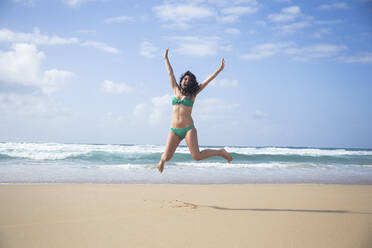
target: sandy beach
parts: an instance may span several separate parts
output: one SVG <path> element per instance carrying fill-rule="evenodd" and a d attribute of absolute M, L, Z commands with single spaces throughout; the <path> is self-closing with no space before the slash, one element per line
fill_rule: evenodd
<path fill-rule="evenodd" d="M 297 184 L 280 184 L 274 185 L 256 184 L 208 185 L 150 184 L 145 185 L 127 184 L 32 184 L 28 185 L 0 185 L 0 248 L 23 247 L 198 247 L 326 247 L 348 248 L 372 247 L 372 186 Z"/>

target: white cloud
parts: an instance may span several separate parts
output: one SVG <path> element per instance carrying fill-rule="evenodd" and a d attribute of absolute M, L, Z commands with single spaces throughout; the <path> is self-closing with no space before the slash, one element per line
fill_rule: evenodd
<path fill-rule="evenodd" d="M 309 46 L 301 47 L 296 47 L 293 43 L 287 42 L 289 43 L 266 43 L 258 45 L 250 49 L 250 52 L 240 56 L 244 59 L 256 60 L 265 58 L 273 56 L 280 54 L 284 54 L 291 55 L 296 60 L 303 61 L 307 61 L 311 59 L 333 57 L 339 55 L 340 52 L 347 50 L 347 46 L 342 45 L 324 44 L 314 44 Z"/>
<path fill-rule="evenodd" d="M 226 15 L 234 15 L 238 16 L 248 14 L 252 14 L 257 12 L 258 8 L 254 8 L 249 6 L 242 7 L 244 6 L 235 6 L 231 7 L 222 9 L 222 11 L 221 12 Z"/>
<path fill-rule="evenodd" d="M 148 116 L 149 112 L 149 105 L 144 103 L 139 103 L 141 104 L 138 104 L 134 107 L 132 115 L 133 115 L 132 122 L 132 124 L 136 124 L 136 123 L 144 121 Z"/>
<path fill-rule="evenodd" d="M 240 30 L 236 28 L 226 28 L 225 31 L 226 33 L 234 35 L 239 35 L 240 34 Z"/>
<path fill-rule="evenodd" d="M 293 1 L 289 0 L 275 0 L 276 2 L 281 3 L 290 3 Z"/>
<path fill-rule="evenodd" d="M 237 80 L 223 79 L 216 79 L 212 81 L 211 84 L 212 87 L 221 87 L 226 88 L 231 87 L 236 88 L 238 86 L 238 82 Z"/>
<path fill-rule="evenodd" d="M 45 112 L 46 105 L 44 104 L 45 98 L 40 98 L 39 96 L 31 95 L 25 95 L 13 93 L 9 93 L 5 94 L 0 92 L 0 111 L 2 115 L 9 113 L 12 113 L 12 115 L 27 114 L 33 115 L 40 114 Z"/>
<path fill-rule="evenodd" d="M 261 119 L 267 117 L 267 114 L 263 113 L 262 111 L 257 109 L 256 111 L 255 109 L 254 117 L 257 119 Z"/>
<path fill-rule="evenodd" d="M 115 114 L 111 112 L 107 112 L 103 114 L 102 119 L 104 121 L 108 121 L 112 123 L 114 120 L 114 122 L 117 121 L 119 122 L 128 121 L 127 116 L 126 116 L 122 114 Z M 106 123 L 105 127 L 107 125 Z"/>
<path fill-rule="evenodd" d="M 292 34 L 304 28 L 308 27 L 312 25 L 312 22 L 309 21 L 313 19 L 313 17 L 312 16 L 306 15 L 301 12 L 301 8 L 298 6 L 293 6 L 281 9 L 280 13 L 276 14 L 269 14 L 267 18 L 269 19 L 269 21 L 277 25 L 271 28 L 279 31 L 284 34 Z"/>
<path fill-rule="evenodd" d="M 165 4 L 154 7 L 153 10 L 158 18 L 165 22 L 172 23 L 167 27 L 174 27 L 187 28 L 189 27 L 188 22 L 194 20 L 203 19 L 214 16 L 214 12 L 208 8 L 191 4 Z"/>
<path fill-rule="evenodd" d="M 268 57 L 273 56 L 279 53 L 284 48 L 290 46 L 290 43 L 266 43 L 255 46 L 249 51 L 251 52 L 242 55 L 240 56 L 244 59 L 255 60 L 262 59 Z"/>
<path fill-rule="evenodd" d="M 63 38 L 56 36 L 49 36 L 40 34 L 40 30 L 38 28 L 34 28 L 33 32 L 31 33 L 14 32 L 10 30 L 6 29 L 0 29 L 0 42 L 21 43 L 32 43 L 38 45 L 59 45 L 78 44 L 83 46 L 87 46 L 95 48 L 105 52 L 112 53 L 119 53 L 119 50 L 106 44 L 101 42 L 91 41 L 87 41 L 83 42 L 78 39 L 74 37 L 70 38 Z"/>
<path fill-rule="evenodd" d="M 343 22 L 341 19 L 336 19 L 334 20 L 321 20 L 315 21 L 315 24 L 322 25 L 328 25 L 339 24 Z"/>
<path fill-rule="evenodd" d="M 40 45 L 62 45 L 78 43 L 80 41 L 76 38 L 63 38 L 56 36 L 49 37 L 49 36 L 44 35 L 40 34 L 40 30 L 38 28 L 34 28 L 33 32 L 31 33 L 25 33 L 19 32 L 19 33 L 6 29 L 0 29 L 0 42 L 8 42 L 17 43 L 21 42 L 32 43 Z"/>
<path fill-rule="evenodd" d="M 111 17 L 104 20 L 105 23 L 109 24 L 116 23 L 120 23 L 133 20 L 133 17 L 129 16 L 120 16 L 116 17 Z"/>
<path fill-rule="evenodd" d="M 283 8 L 282 11 L 283 13 L 288 14 L 296 15 L 301 14 L 301 10 L 299 6 L 290 6 L 292 7 Z"/>
<path fill-rule="evenodd" d="M 49 94 L 59 89 L 63 83 L 64 83 L 73 77 L 73 73 L 55 69 L 42 71 L 42 63 L 45 58 L 44 53 L 37 50 L 36 46 L 32 44 L 20 43 L 12 44 L 12 50 L 4 52 L 0 50 L 0 81 L 22 85 L 35 87 L 41 89 L 44 93 Z"/>
<path fill-rule="evenodd" d="M 33 6 L 34 4 L 34 0 L 13 0 L 13 2 L 18 3 L 25 4 L 23 5 Z"/>
<path fill-rule="evenodd" d="M 189 2 L 194 3 L 201 3 L 206 2 L 217 5 L 218 7 L 221 6 L 228 5 L 228 4 L 232 5 L 247 4 L 252 5 L 254 6 L 258 4 L 258 1 L 256 0 L 188 0 Z"/>
<path fill-rule="evenodd" d="M 195 20 L 202 20 L 214 17 L 217 21 L 225 23 L 232 23 L 238 21 L 241 15 L 249 15 L 258 12 L 257 1 L 255 0 L 237 0 L 233 1 L 219 0 L 189 0 L 188 3 L 178 3 L 175 1 L 171 1 L 165 4 L 154 7 L 153 10 L 158 18 L 165 22 L 161 27 L 174 28 L 187 29 L 191 28 L 191 22 Z M 214 5 L 217 12 L 205 4 L 208 3 Z"/>
<path fill-rule="evenodd" d="M 105 52 L 117 54 L 119 53 L 119 50 L 106 44 L 101 42 L 91 41 L 86 41 L 80 44 L 83 46 L 86 46 L 93 47 Z"/>
<path fill-rule="evenodd" d="M 268 24 L 264 21 L 256 21 L 256 25 L 260 27 L 266 27 L 267 25 Z"/>
<path fill-rule="evenodd" d="M 76 8 L 83 4 L 84 3 L 95 1 L 96 0 L 62 0 L 64 4 L 68 5 L 70 7 Z"/>
<path fill-rule="evenodd" d="M 59 118 L 69 116 L 74 113 L 56 103 L 51 99 L 50 94 L 62 88 L 64 84 L 70 80 L 75 75 L 71 72 L 55 69 L 43 70 L 43 63 L 46 58 L 45 54 L 37 49 L 36 44 L 16 43 L 11 46 L 11 50 L 7 51 L 0 51 L 0 81 L 6 91 L 0 92 L 0 115 L 4 120 L 23 121 L 25 117 L 31 120 L 37 118 Z"/>
<path fill-rule="evenodd" d="M 189 21 L 197 19 L 201 19 L 213 16 L 213 12 L 209 9 L 208 8 L 194 5 L 182 4 L 164 4 L 166 5 L 162 5 L 154 7 L 153 9 L 156 13 L 157 16 L 164 21 L 176 21 L 174 22 L 183 21 Z"/>
<path fill-rule="evenodd" d="M 224 16 L 220 16 L 222 17 L 218 18 L 218 21 L 220 21 L 224 23 L 232 23 L 236 22 L 239 18 L 239 16 L 237 15 L 228 15 Z"/>
<path fill-rule="evenodd" d="M 213 120 L 217 120 L 229 118 L 240 106 L 239 104 L 229 103 L 222 99 L 218 98 L 204 98 L 206 99 L 202 99 L 198 100 L 197 106 L 198 106 L 194 111 L 194 115 L 195 115 L 197 119 L 210 121 Z"/>
<path fill-rule="evenodd" d="M 222 17 L 218 17 L 217 21 L 221 21 L 225 23 L 231 23 L 235 22 L 243 15 L 247 15 L 255 13 L 259 10 L 258 9 L 257 7 L 245 6 L 233 6 L 231 7 L 223 8 L 221 11 L 223 15 Z"/>
<path fill-rule="evenodd" d="M 113 94 L 125 94 L 132 93 L 134 90 L 135 89 L 131 87 L 125 83 L 115 83 L 109 80 L 104 80 L 104 81 L 101 85 L 102 88 L 105 92 Z"/>
<path fill-rule="evenodd" d="M 351 56 L 343 56 L 336 58 L 340 61 L 347 63 L 372 63 L 372 53 L 362 53 L 357 55 Z"/>
<path fill-rule="evenodd" d="M 319 28 L 321 29 L 317 29 L 314 33 L 314 37 L 316 38 L 320 38 L 324 35 L 328 34 L 332 31 L 331 30 L 330 28 Z"/>
<path fill-rule="evenodd" d="M 143 41 L 140 45 L 140 55 L 147 58 L 152 58 L 154 57 L 156 52 L 159 51 L 159 48 L 154 45 L 150 42 L 146 41 Z"/>
<path fill-rule="evenodd" d="M 232 6 L 241 5 L 247 5 L 254 6 L 258 5 L 258 1 L 256 0 L 188 0 L 189 2 L 198 3 L 203 3 L 207 2 L 216 5 L 217 8 L 220 7 L 228 5 Z"/>
<path fill-rule="evenodd" d="M 218 49 L 223 49 L 226 47 L 219 46 L 218 43 L 219 37 L 211 36 L 202 37 L 194 36 L 174 36 L 176 37 L 171 37 L 169 38 L 175 40 L 178 42 L 178 46 L 175 50 L 180 54 L 188 56 L 197 57 L 203 57 L 216 54 Z"/>
<path fill-rule="evenodd" d="M 169 121 L 172 113 L 171 112 L 171 97 L 168 93 L 164 95 L 159 97 L 156 97 L 152 98 L 152 107 L 151 112 L 149 116 L 149 123 L 153 125 L 159 124 L 163 122 L 165 120 Z"/>
<path fill-rule="evenodd" d="M 328 10 L 339 9 L 343 9 L 345 10 L 350 8 L 348 4 L 345 2 L 334 2 L 336 3 L 328 4 L 320 5 L 318 8 L 321 10 Z"/>
<path fill-rule="evenodd" d="M 155 125 L 169 123 L 171 119 L 172 112 L 171 101 L 171 97 L 169 94 L 165 94 L 165 95 L 157 97 L 153 97 L 150 104 L 142 103 L 135 106 L 133 112 L 132 124 L 143 123 L 143 122 L 147 123 L 151 125 Z"/>
<path fill-rule="evenodd" d="M 274 28 L 285 34 L 292 34 L 299 30 L 300 30 L 307 27 L 311 26 L 311 23 L 307 21 L 302 21 L 293 23 L 290 24 L 282 25 L 275 27 Z"/>
<path fill-rule="evenodd" d="M 122 115 L 118 115 L 116 119 L 119 121 L 127 121 L 127 117 L 126 116 L 121 114 Z"/>
<path fill-rule="evenodd" d="M 295 19 L 301 15 L 301 10 L 299 6 L 290 6 L 292 7 L 284 8 L 283 8 L 279 14 L 270 14 L 268 15 L 268 19 L 272 22 L 287 22 L 297 20 Z"/>
<path fill-rule="evenodd" d="M 258 3 L 258 1 L 256 0 L 236 0 L 232 1 L 233 3 L 234 4 L 244 4 L 257 5 Z"/>
<path fill-rule="evenodd" d="M 25 85 L 29 84 L 30 85 L 37 83 L 40 78 L 40 73 L 42 61 L 45 59 L 44 53 L 37 50 L 36 46 L 24 43 L 20 43 L 12 45 L 12 50 L 6 52 L 0 51 L 0 78 L 7 82 L 13 82 Z"/>
<path fill-rule="evenodd" d="M 31 94 L 29 95 L 13 93 L 0 93 L 0 113 L 3 120 L 8 119 L 19 119 L 19 121 L 24 121 L 24 118 L 34 119 L 37 118 L 59 118 L 73 115 L 77 114 L 66 108 L 51 100 L 48 96 L 44 95 L 37 95 Z"/>
<path fill-rule="evenodd" d="M 58 90 L 59 90 L 62 85 L 72 78 L 73 74 L 73 73 L 66 71 L 65 71 L 53 69 L 52 70 L 48 70 L 44 71 L 42 79 L 42 88 L 45 93 L 49 94 Z"/>
<path fill-rule="evenodd" d="M 296 17 L 296 16 L 289 14 L 290 15 L 286 14 L 270 14 L 268 17 L 268 19 L 272 22 L 283 22 L 294 21 Z"/>
<path fill-rule="evenodd" d="M 214 4 L 218 6 L 222 6 L 227 4 L 228 2 L 228 0 L 208 0 L 206 1 L 212 4 Z M 194 0 L 196 4 L 197 3 L 205 2 L 205 0 Z M 193 2 L 192 0 L 191 2 Z"/>
<path fill-rule="evenodd" d="M 287 54 L 294 55 L 296 60 L 304 61 L 308 61 L 309 59 L 318 58 L 323 58 L 330 57 L 338 55 L 341 51 L 347 50 L 347 46 L 342 45 L 324 44 L 312 44 L 314 45 L 307 46 L 300 48 L 289 48 L 284 50 L 283 52 Z"/>
<path fill-rule="evenodd" d="M 96 33 L 96 31 L 94 30 L 84 29 L 79 30 L 75 31 L 75 33 L 82 34 L 90 34 L 95 35 Z"/>

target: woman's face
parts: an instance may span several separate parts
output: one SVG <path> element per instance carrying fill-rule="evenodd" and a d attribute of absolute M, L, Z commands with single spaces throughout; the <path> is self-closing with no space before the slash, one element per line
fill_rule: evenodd
<path fill-rule="evenodd" d="M 189 85 L 190 81 L 190 77 L 191 76 L 188 75 L 184 76 L 181 82 L 181 87 L 184 88 L 185 88 Z"/>

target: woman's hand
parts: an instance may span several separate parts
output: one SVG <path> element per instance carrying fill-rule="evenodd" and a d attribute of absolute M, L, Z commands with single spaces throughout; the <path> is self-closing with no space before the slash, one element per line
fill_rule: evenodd
<path fill-rule="evenodd" d="M 168 59 L 168 52 L 169 48 L 167 48 L 164 55 L 164 59 Z"/>
<path fill-rule="evenodd" d="M 222 71 L 224 68 L 224 57 L 221 62 L 221 64 L 218 70 L 218 71 Z"/>

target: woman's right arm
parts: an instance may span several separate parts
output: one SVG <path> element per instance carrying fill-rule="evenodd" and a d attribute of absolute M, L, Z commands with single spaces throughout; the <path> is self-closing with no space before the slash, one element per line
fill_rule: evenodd
<path fill-rule="evenodd" d="M 175 94 L 175 90 L 179 88 L 178 87 L 176 80 L 174 76 L 173 70 L 170 64 L 168 57 L 168 48 L 167 48 L 164 55 L 165 62 L 167 70 L 169 75 L 171 86 Z"/>

